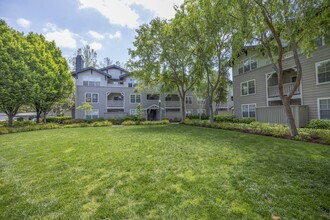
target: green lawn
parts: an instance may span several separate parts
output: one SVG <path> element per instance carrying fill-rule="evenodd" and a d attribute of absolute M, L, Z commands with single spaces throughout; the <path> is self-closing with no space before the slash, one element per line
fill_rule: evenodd
<path fill-rule="evenodd" d="M 109 127 L 47 130 L 4 135 L 0 136 L 0 219 L 163 219 L 269 219 L 273 216 L 281 216 L 281 220 L 286 219 L 330 219 L 330 146 L 252 135 L 230 131 L 179 125 L 162 125 L 156 126 Z"/>

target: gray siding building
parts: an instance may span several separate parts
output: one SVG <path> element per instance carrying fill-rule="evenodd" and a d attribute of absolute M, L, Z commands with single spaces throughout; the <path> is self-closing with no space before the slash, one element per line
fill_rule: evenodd
<path fill-rule="evenodd" d="M 235 100 L 234 104 L 235 114 L 238 117 L 252 117 L 261 122 L 265 122 L 286 124 L 286 118 L 279 95 L 278 84 L 278 77 L 268 59 L 260 54 L 254 47 L 250 47 L 239 55 L 240 62 L 233 67 L 233 92 Z M 302 79 L 300 87 L 292 98 L 291 103 L 297 126 L 302 127 L 306 125 L 312 119 L 330 119 L 330 48 L 323 43 L 318 49 L 314 51 L 310 58 L 300 54 L 300 59 L 302 67 Z M 296 68 L 292 53 L 286 53 L 284 63 L 284 92 L 288 93 L 293 86 L 296 79 Z"/>
<path fill-rule="evenodd" d="M 76 87 L 75 106 L 80 106 L 84 103 L 90 103 L 93 107 L 92 111 L 75 110 L 75 118 L 80 119 L 91 119 L 102 118 L 106 119 L 113 118 L 119 118 L 135 114 L 137 106 L 139 103 L 143 111 L 143 116 L 148 120 L 159 120 L 164 118 L 173 119 L 181 119 L 181 104 L 179 96 L 175 92 L 171 93 L 147 92 L 148 91 L 140 92 L 135 89 L 138 83 L 137 80 L 132 77 L 129 72 L 122 68 L 114 65 L 99 69 L 91 67 L 84 68 L 82 57 L 79 54 L 76 59 L 77 66 L 76 71 L 72 73 L 75 80 Z M 205 102 L 192 95 L 187 95 L 185 99 L 186 105 L 186 115 L 195 115 L 205 113 Z"/>

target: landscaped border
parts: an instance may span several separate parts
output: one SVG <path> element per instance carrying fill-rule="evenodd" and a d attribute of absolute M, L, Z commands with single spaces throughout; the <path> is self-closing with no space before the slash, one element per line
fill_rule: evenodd
<path fill-rule="evenodd" d="M 299 131 L 299 135 L 292 137 L 290 135 L 290 131 L 288 127 L 283 125 L 266 123 L 255 122 L 249 123 L 251 124 L 239 123 L 222 122 L 218 123 L 216 122 L 211 125 L 210 120 L 194 120 L 186 119 L 183 124 L 204 127 L 215 128 L 219 129 L 232 130 L 248 133 L 261 135 L 268 136 L 278 137 L 283 138 L 296 140 L 303 141 L 318 143 L 330 145 L 330 130 L 326 129 L 322 129 L 300 128 Z"/>

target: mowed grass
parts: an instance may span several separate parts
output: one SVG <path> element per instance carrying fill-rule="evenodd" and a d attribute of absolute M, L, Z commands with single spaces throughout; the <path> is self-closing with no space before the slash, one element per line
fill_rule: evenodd
<path fill-rule="evenodd" d="M 0 219 L 270 219 L 274 216 L 279 216 L 283 219 L 330 219 L 330 150 L 329 146 L 278 139 L 215 129 L 203 128 L 180 125 L 163 125 L 157 126 L 108 127 L 48 130 L 5 135 L 0 136 Z"/>

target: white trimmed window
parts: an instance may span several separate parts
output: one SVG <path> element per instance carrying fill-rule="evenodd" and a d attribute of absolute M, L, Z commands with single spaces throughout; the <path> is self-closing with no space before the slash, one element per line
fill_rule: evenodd
<path fill-rule="evenodd" d="M 137 103 L 141 103 L 141 95 L 139 94 L 131 94 L 130 97 L 130 103 L 134 104 Z"/>
<path fill-rule="evenodd" d="M 192 105 L 193 103 L 193 97 L 191 96 L 186 96 L 186 104 L 188 105 Z"/>
<path fill-rule="evenodd" d="M 131 87 L 132 88 L 137 86 L 138 84 L 137 80 L 133 78 L 129 78 L 128 83 L 128 87 Z"/>
<path fill-rule="evenodd" d="M 239 64 L 238 70 L 238 74 L 241 74 L 252 70 L 257 68 L 257 61 L 256 57 L 251 57 L 249 58 L 248 58 L 243 61 Z"/>
<path fill-rule="evenodd" d="M 130 115 L 136 115 L 136 109 L 130 109 Z"/>
<path fill-rule="evenodd" d="M 90 76 L 88 77 L 83 77 L 83 85 L 86 86 L 100 86 L 101 80 L 101 78 L 99 77 Z"/>
<path fill-rule="evenodd" d="M 99 94 L 97 93 L 85 93 L 85 102 L 90 103 L 98 103 L 99 98 L 98 100 L 98 98 Z"/>
<path fill-rule="evenodd" d="M 243 104 L 241 105 L 242 113 L 242 117 L 245 118 L 255 118 L 256 114 L 256 104 Z"/>
<path fill-rule="evenodd" d="M 99 109 L 94 109 L 91 111 L 85 111 L 85 118 L 86 120 L 97 119 L 99 118 Z"/>
<path fill-rule="evenodd" d="M 249 80 L 251 81 L 242 82 L 241 85 L 241 94 L 242 96 L 254 94 L 256 93 L 255 84 L 255 80 Z"/>
<path fill-rule="evenodd" d="M 324 60 L 326 61 L 319 62 L 315 64 L 316 66 L 317 84 L 326 83 L 330 82 L 330 60 Z"/>
<path fill-rule="evenodd" d="M 186 112 L 186 116 L 189 116 L 193 115 L 193 110 L 191 109 L 187 109 Z"/>
<path fill-rule="evenodd" d="M 197 114 L 206 114 L 206 109 L 197 109 Z"/>
<path fill-rule="evenodd" d="M 319 98 L 318 101 L 318 107 L 319 115 L 319 119 L 329 119 L 330 121 L 330 97 L 328 98 Z"/>

